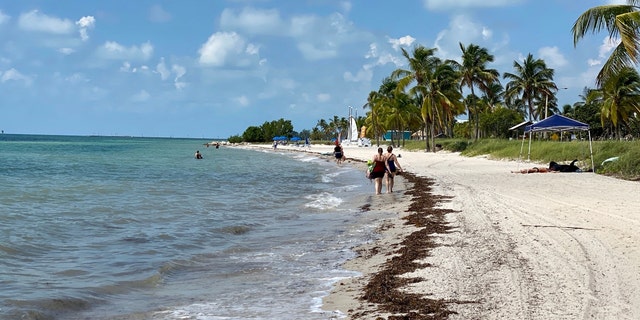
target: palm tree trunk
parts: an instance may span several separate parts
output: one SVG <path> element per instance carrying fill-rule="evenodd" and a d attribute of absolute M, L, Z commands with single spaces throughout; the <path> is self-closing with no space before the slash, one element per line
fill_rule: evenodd
<path fill-rule="evenodd" d="M 429 148 L 429 144 L 428 129 L 428 124 L 425 120 L 425 124 L 423 130 L 425 142 L 425 150 L 426 152 L 430 151 Z"/>
<path fill-rule="evenodd" d="M 433 120 L 430 124 L 430 132 L 431 146 L 431 150 L 434 152 L 436 152 L 435 143 L 435 123 Z"/>

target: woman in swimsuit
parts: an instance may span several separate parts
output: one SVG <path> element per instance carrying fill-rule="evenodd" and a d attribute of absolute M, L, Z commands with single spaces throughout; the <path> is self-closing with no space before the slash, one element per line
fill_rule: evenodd
<path fill-rule="evenodd" d="M 334 155 L 336 159 L 336 163 L 339 164 L 344 160 L 344 153 L 341 145 L 337 143 L 334 149 Z"/>
<path fill-rule="evenodd" d="M 388 145 L 387 149 L 387 153 L 386 158 L 388 170 L 386 178 L 387 193 L 393 193 L 394 179 L 397 171 L 403 171 L 398 161 L 396 156 L 392 153 L 393 147 Z"/>
<path fill-rule="evenodd" d="M 383 154 L 383 149 L 378 147 L 378 152 L 373 158 L 374 166 L 370 176 L 371 179 L 374 179 L 375 190 L 375 194 L 377 195 L 381 194 L 382 184 L 382 179 L 385 174 L 385 172 L 389 170 L 388 165 L 386 158 Z"/>

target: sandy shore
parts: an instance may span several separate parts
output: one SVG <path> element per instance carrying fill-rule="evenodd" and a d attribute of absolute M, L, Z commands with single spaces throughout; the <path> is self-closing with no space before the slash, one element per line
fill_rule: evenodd
<path fill-rule="evenodd" d="M 409 297 L 425 297 L 421 304 L 432 304 L 439 308 L 430 315 L 398 313 L 406 319 L 640 319 L 640 184 L 588 173 L 543 173 L 521 174 L 512 171 L 543 164 L 524 164 L 511 161 L 499 161 L 478 157 L 471 158 L 445 152 L 431 153 L 396 150 L 401 165 L 409 174 L 397 181 L 396 194 L 378 197 L 393 197 L 389 204 L 399 215 L 381 222 L 382 239 L 359 250 L 361 256 L 347 263 L 347 268 L 359 271 L 364 275 L 336 284 L 336 290 L 323 302 L 326 310 L 341 310 L 349 318 L 363 319 L 388 318 L 388 311 L 380 311 L 377 303 L 361 299 L 376 290 L 385 291 L 385 286 L 372 290 L 372 279 L 380 278 L 381 273 L 395 272 L 404 282 L 400 292 Z M 406 226 L 406 217 L 428 205 L 432 198 L 434 220 Z M 428 247 L 426 254 L 414 256 L 413 260 L 390 262 L 400 256 L 410 254 L 402 250 L 404 244 L 412 242 L 419 229 L 427 241 L 407 245 L 413 251 Z M 371 159 L 376 149 L 344 145 L 346 157 L 357 160 Z M 313 146 L 308 149 L 279 146 L 280 149 L 321 153 L 331 153 L 331 146 Z M 417 183 L 428 195 L 417 196 L 411 187 Z M 409 272 L 399 274 L 394 270 L 403 265 L 413 265 Z M 409 304 L 412 299 L 396 298 L 399 304 Z"/>

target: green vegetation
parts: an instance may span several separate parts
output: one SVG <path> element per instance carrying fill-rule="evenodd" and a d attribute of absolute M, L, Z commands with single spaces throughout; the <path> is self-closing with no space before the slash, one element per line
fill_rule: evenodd
<path fill-rule="evenodd" d="M 593 141 L 592 143 L 595 172 L 623 179 L 636 181 L 640 180 L 640 141 L 610 141 Z M 439 139 L 435 141 L 443 150 L 460 153 L 465 156 L 478 156 L 485 155 L 492 159 L 509 160 L 528 160 L 529 140 L 525 140 L 524 145 L 522 140 L 490 139 L 483 139 L 475 141 L 468 139 Z M 578 166 L 585 170 L 589 170 L 591 166 L 589 142 L 585 140 L 581 141 L 531 141 L 531 148 L 530 161 L 537 163 L 548 163 L 552 161 L 560 163 L 568 163 L 575 159 L 579 159 Z M 407 141 L 404 149 L 418 151 L 424 150 L 422 141 Z M 603 161 L 613 157 L 619 157 L 617 161 L 609 162 L 603 165 Z"/>
<path fill-rule="evenodd" d="M 383 79 L 378 91 L 370 91 L 362 107 L 367 113 L 356 120 L 358 127 L 363 129 L 374 145 L 389 144 L 417 150 L 435 151 L 442 149 L 461 152 L 467 155 L 486 154 L 496 158 L 517 158 L 522 147 L 522 142 L 505 139 L 515 135 L 508 129 L 526 120 L 534 122 L 555 114 L 561 114 L 589 125 L 594 142 L 593 149 L 596 172 L 631 179 L 639 179 L 640 149 L 637 142 L 624 141 L 640 138 L 640 75 L 635 67 L 640 59 L 640 0 L 628 0 L 626 4 L 599 6 L 589 9 L 577 18 L 572 29 L 574 46 L 588 34 L 606 30 L 611 39 L 621 39 L 595 79 L 596 88 L 584 88 L 579 101 L 559 108 L 556 95 L 560 89 L 554 81 L 554 70 L 547 67 L 545 61 L 528 54 L 523 61 L 513 61 L 513 69 L 502 72 L 489 67 L 495 57 L 486 49 L 474 44 L 460 44 L 460 57 L 456 60 L 444 60 L 436 56 L 437 49 L 417 45 L 411 50 L 401 49 L 407 68 L 395 70 Z M 295 132 L 289 120 L 266 122 L 261 127 L 249 127 L 242 136 L 232 136 L 233 141 L 268 142 L 275 136 L 310 138 L 315 144 L 319 140 L 329 141 L 348 129 L 349 119 L 333 116 L 332 120 L 319 120 L 314 129 Z M 531 160 L 540 162 L 582 160 L 589 159 L 589 149 L 583 136 L 581 142 L 534 141 L 531 150 Z M 387 131 L 400 132 L 409 131 L 420 137 L 419 141 L 380 141 Z M 618 161 L 601 166 L 602 161 L 610 157 L 619 157 Z M 468 121 L 459 121 L 465 115 Z"/>

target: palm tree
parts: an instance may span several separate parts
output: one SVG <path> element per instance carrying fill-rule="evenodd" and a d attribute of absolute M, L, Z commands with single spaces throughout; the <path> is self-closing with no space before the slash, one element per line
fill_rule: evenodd
<path fill-rule="evenodd" d="M 370 108 L 370 112 L 368 112 L 365 121 L 367 127 L 366 132 L 372 132 L 378 146 L 380 145 L 380 136 L 384 129 L 382 125 L 381 118 L 382 110 L 384 107 L 384 101 L 386 98 L 380 92 L 376 91 L 371 91 L 368 96 L 367 103 L 363 105 L 363 108 Z"/>
<path fill-rule="evenodd" d="M 458 80 L 456 73 L 450 62 L 444 63 L 434 55 L 437 49 L 433 48 L 426 48 L 422 46 L 416 46 L 411 56 L 403 47 L 402 51 L 403 55 L 407 60 L 409 65 L 409 69 L 397 69 L 392 74 L 392 78 L 398 79 L 398 89 L 403 90 L 413 83 L 416 84 L 407 91 L 412 96 L 418 96 L 422 98 L 420 105 L 420 111 L 424 126 L 425 133 L 428 132 L 429 137 L 426 141 L 425 151 L 435 150 L 435 124 L 444 127 L 445 113 L 455 110 L 458 105 L 460 105 L 461 95 L 456 84 Z"/>
<path fill-rule="evenodd" d="M 488 53 L 487 49 L 474 44 L 470 44 L 465 48 L 462 43 L 458 43 L 462 52 L 462 63 L 452 62 L 460 74 L 461 80 L 461 87 L 468 87 L 471 91 L 471 97 L 477 97 L 474 88 L 477 87 L 483 92 L 489 92 L 489 86 L 498 80 L 499 72 L 495 69 L 488 69 L 487 64 L 494 61 L 494 56 Z M 468 99 L 473 102 L 475 123 L 475 139 L 479 139 L 479 113 L 477 109 L 476 99 Z M 471 105 L 467 104 L 469 120 L 471 120 Z"/>
<path fill-rule="evenodd" d="M 521 99 L 527 103 L 528 109 L 528 120 L 540 119 L 541 111 L 534 109 L 534 100 L 538 97 L 545 97 L 547 100 L 551 95 L 558 90 L 553 80 L 554 70 L 547 68 L 544 60 L 533 58 L 532 54 L 529 54 L 522 64 L 514 60 L 514 65 L 515 73 L 504 73 L 503 77 L 512 80 L 506 84 L 505 94 L 505 98 L 512 101 L 516 99 Z"/>
<path fill-rule="evenodd" d="M 329 137 L 330 131 L 329 125 L 325 119 L 321 119 L 317 121 L 316 127 L 321 133 L 322 131 L 323 139 L 327 139 Z"/>
<path fill-rule="evenodd" d="M 575 22 L 572 28 L 572 32 L 574 40 L 574 46 L 588 33 L 596 33 L 606 29 L 611 39 L 620 38 L 620 42 L 613 51 L 597 76 L 596 81 L 598 86 L 607 78 L 609 78 L 619 72 L 626 67 L 631 67 L 638 62 L 640 55 L 640 36 L 639 32 L 640 24 L 640 0 L 627 0 L 627 4 L 615 5 L 603 5 L 591 8 L 581 14 Z"/>
<path fill-rule="evenodd" d="M 424 126 L 424 131 L 426 134 L 433 112 L 426 102 L 425 87 L 425 82 L 429 81 L 430 75 L 435 66 L 441 59 L 435 57 L 436 48 L 427 48 L 423 46 L 415 46 L 412 56 L 402 47 L 402 54 L 408 60 L 409 69 L 400 69 L 396 70 L 392 73 L 392 77 L 399 79 L 399 88 L 404 89 L 415 81 L 415 86 L 410 90 L 417 91 L 413 94 L 422 93 L 423 99 L 421 102 L 421 114 Z M 428 139 L 425 139 L 426 143 L 425 149 L 428 151 L 430 150 Z"/>
<path fill-rule="evenodd" d="M 487 104 L 492 111 L 495 107 L 495 106 L 503 103 L 504 89 L 503 85 L 498 81 L 494 81 L 489 85 L 482 98 Z"/>
<path fill-rule="evenodd" d="M 595 90 L 591 90 L 587 97 L 587 102 L 595 102 L 600 104 L 601 112 L 600 111 L 602 125 L 604 126 L 605 121 L 609 120 L 613 126 L 616 136 L 621 139 L 622 135 L 621 131 L 620 124 L 628 125 L 630 119 L 634 113 L 640 112 L 640 74 L 633 68 L 628 67 L 620 70 L 618 74 L 604 79 L 600 88 Z"/>

